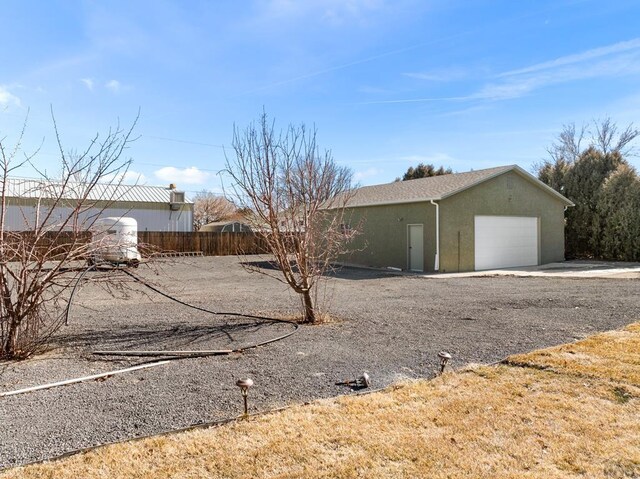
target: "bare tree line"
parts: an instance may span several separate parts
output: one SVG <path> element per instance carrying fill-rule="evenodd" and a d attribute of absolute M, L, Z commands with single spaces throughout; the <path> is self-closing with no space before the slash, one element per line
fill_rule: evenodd
<path fill-rule="evenodd" d="M 194 203 L 194 210 L 193 214 L 194 222 L 194 231 L 198 231 L 203 226 L 207 224 L 232 218 L 238 214 L 237 207 L 229 200 L 223 196 L 217 195 L 208 191 L 204 190 L 199 192 L 193 197 Z"/>

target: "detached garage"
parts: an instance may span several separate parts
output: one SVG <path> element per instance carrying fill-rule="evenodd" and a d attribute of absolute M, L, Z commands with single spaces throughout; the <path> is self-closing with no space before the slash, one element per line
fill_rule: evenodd
<path fill-rule="evenodd" d="M 378 267 L 390 267 L 419 272 L 455 272 L 535 265 L 564 260 L 564 211 L 573 203 L 518 166 L 507 166 L 359 188 L 348 203 L 347 216 L 352 225 L 360 224 L 362 232 L 351 254 L 341 257 L 342 262 Z"/>

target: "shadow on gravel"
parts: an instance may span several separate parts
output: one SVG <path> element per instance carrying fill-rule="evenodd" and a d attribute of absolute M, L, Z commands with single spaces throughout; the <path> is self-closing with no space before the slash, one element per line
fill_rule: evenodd
<path fill-rule="evenodd" d="M 357 268 L 344 266 L 334 266 L 324 273 L 323 277 L 350 280 L 365 280 L 387 278 L 399 275 L 398 273 L 361 268 Z M 263 261 L 242 262 L 241 266 L 257 270 L 263 270 L 273 272 L 278 271 L 278 267 L 274 261 Z M 297 267 L 292 262 L 292 269 L 297 273 Z"/>
<path fill-rule="evenodd" d="M 160 329 L 152 326 L 147 327 L 127 328 L 91 331 L 57 336 L 55 341 L 59 347 L 68 347 L 87 346 L 103 348 L 144 349 L 151 347 L 155 349 L 183 347 L 193 347 L 203 344 L 215 344 L 220 346 L 243 345 L 260 341 L 269 336 L 278 335 L 272 329 L 282 327 L 280 323 L 248 320 L 231 324 L 210 326 L 204 325 L 177 325 L 167 328 Z"/>

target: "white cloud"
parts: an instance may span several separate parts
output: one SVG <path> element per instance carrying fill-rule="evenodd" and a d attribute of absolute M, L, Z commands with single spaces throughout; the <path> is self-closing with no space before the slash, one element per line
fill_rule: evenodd
<path fill-rule="evenodd" d="M 364 20 L 368 13 L 379 10 L 384 7 L 385 2 L 382 0 L 307 0 L 303 1 L 293 0 L 272 0 L 265 3 L 264 13 L 265 20 L 276 17 L 280 19 L 298 19 L 301 17 L 312 17 L 317 20 L 320 19 L 332 24 L 341 24 L 348 20 Z"/>
<path fill-rule="evenodd" d="M 634 50 L 640 50 L 640 38 L 636 38 L 628 41 L 620 42 L 615 44 L 589 50 L 576 54 L 560 57 L 556 59 L 511 71 L 505 72 L 498 76 L 502 77 L 532 73 L 544 70 L 554 69 L 568 65 L 578 64 L 579 63 L 590 62 L 595 59 Z"/>
<path fill-rule="evenodd" d="M 11 105 L 20 106 L 21 102 L 19 98 L 11 93 L 9 91 L 4 85 L 0 85 L 0 106 L 9 106 Z"/>
<path fill-rule="evenodd" d="M 640 37 L 631 40 L 589 50 L 575 54 L 559 57 L 555 59 L 515 70 L 511 70 L 498 75 L 500 81 L 488 84 L 475 94 L 471 95 L 468 99 L 499 100 L 517 98 L 544 87 L 555 84 L 565 83 L 595 78 L 615 77 L 640 73 Z"/>
<path fill-rule="evenodd" d="M 549 79 L 545 80 L 541 78 L 521 78 L 505 82 L 490 84 L 484 86 L 476 93 L 468 97 L 468 99 L 497 100 L 501 100 L 517 98 L 523 96 L 536 89 L 542 87 L 544 83 L 549 84 Z"/>
<path fill-rule="evenodd" d="M 373 177 L 378 175 L 382 173 L 382 170 L 378 168 L 372 167 L 362 171 L 358 171 L 354 173 L 354 179 L 357 183 L 358 182 L 366 178 Z"/>
<path fill-rule="evenodd" d="M 548 86 L 598 78 L 608 78 L 635 75 L 640 74 L 640 38 L 635 39 L 581 52 L 514 70 L 507 71 L 496 76 L 495 81 L 487 83 L 474 93 L 463 96 L 418 98 L 363 102 L 363 104 L 444 102 L 453 101 L 497 101 L 518 98 Z M 422 79 L 436 79 L 428 75 L 422 75 Z M 418 79 L 421 74 L 413 74 Z"/>
<path fill-rule="evenodd" d="M 122 87 L 120 82 L 114 79 L 112 79 L 105 84 L 105 87 L 114 93 L 118 93 L 121 89 L 121 87 Z"/>
<path fill-rule="evenodd" d="M 324 11 L 323 18 L 333 24 L 340 24 L 349 19 L 363 20 L 369 12 L 378 10 L 382 7 L 383 3 L 382 1 L 374 0 L 358 0 L 338 1 L 340 0 L 332 2 L 322 2 L 330 5 Z"/>
<path fill-rule="evenodd" d="M 376 87 L 366 85 L 358 88 L 358 91 L 362 93 L 375 95 L 384 94 L 390 94 L 395 92 L 393 90 Z"/>
<path fill-rule="evenodd" d="M 467 71 L 461 68 L 452 67 L 450 68 L 438 69 L 426 72 L 413 72 L 405 73 L 402 75 L 415 79 L 436 82 L 445 82 L 449 81 L 460 80 L 468 76 Z"/>
<path fill-rule="evenodd" d="M 608 57 L 601 53 L 598 60 L 587 52 L 582 54 L 565 57 L 501 75 L 502 81 L 486 85 L 469 99 L 500 100 L 520 97 L 534 91 L 551 85 L 597 78 L 615 77 L 640 74 L 640 43 L 635 51 L 627 51 L 620 53 L 616 50 L 603 48 L 598 50 L 616 52 Z"/>
<path fill-rule="evenodd" d="M 206 182 L 212 174 L 203 171 L 195 167 L 190 167 L 181 169 L 173 167 L 164 167 L 154 172 L 154 174 L 157 178 L 169 183 L 188 184 L 202 184 Z"/>
<path fill-rule="evenodd" d="M 90 78 L 84 78 L 80 80 L 80 81 L 85 84 L 86 87 L 91 91 L 93 91 L 94 85 L 94 81 Z"/>

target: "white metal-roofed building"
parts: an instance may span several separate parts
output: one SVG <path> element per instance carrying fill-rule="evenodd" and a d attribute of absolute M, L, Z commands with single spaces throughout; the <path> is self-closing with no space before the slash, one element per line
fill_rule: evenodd
<path fill-rule="evenodd" d="M 100 217 L 131 217 L 137 220 L 139 231 L 167 231 L 190 232 L 193 228 L 193 202 L 186 197 L 184 192 L 177 191 L 174 184 L 167 187 L 157 186 L 132 185 L 100 183 L 95 185 L 87 195 L 85 203 L 88 207 L 82 213 L 83 218 Z M 47 199 L 61 196 L 64 200 L 65 205 L 59 204 L 55 209 L 49 222 L 53 223 L 68 216 L 72 212 L 74 200 L 84 197 L 87 187 L 84 183 L 69 183 L 63 188 L 62 184 L 43 179 L 8 178 L 6 182 L 6 196 L 7 208 L 5 222 L 5 230 L 26 231 L 31 230 L 47 208 Z"/>

